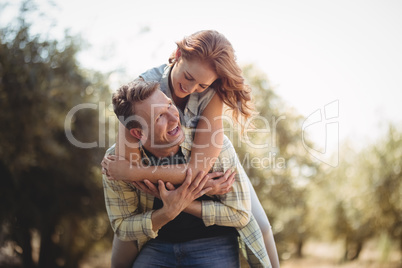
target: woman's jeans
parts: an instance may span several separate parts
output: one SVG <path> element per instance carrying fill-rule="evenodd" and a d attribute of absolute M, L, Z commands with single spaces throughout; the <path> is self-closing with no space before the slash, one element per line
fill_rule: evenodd
<path fill-rule="evenodd" d="M 133 265 L 133 268 L 180 267 L 185 268 L 233 268 L 240 267 L 239 260 L 239 252 L 237 236 L 235 235 L 228 235 L 215 237 L 199 239 L 181 243 L 173 243 L 152 239 L 142 249 Z"/>

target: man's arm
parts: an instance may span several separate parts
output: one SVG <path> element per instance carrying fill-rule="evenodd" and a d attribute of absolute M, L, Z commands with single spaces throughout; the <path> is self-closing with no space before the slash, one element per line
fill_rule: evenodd
<path fill-rule="evenodd" d="M 210 173 L 205 176 L 206 182 L 203 188 L 211 188 L 208 195 L 222 195 L 230 191 L 235 179 L 236 172 L 232 172 L 230 169 L 226 172 L 214 172 Z M 138 189 L 143 192 L 151 195 L 161 200 L 159 190 L 156 185 L 152 183 L 148 180 L 144 180 L 143 182 L 132 182 L 133 185 Z M 202 205 L 200 201 L 193 201 L 190 205 L 182 211 L 202 219 Z M 176 190 L 175 186 L 171 183 L 167 181 L 166 186 L 169 190 Z M 213 179 L 218 178 L 220 179 Z"/>
<path fill-rule="evenodd" d="M 215 165 L 216 169 L 219 171 L 226 171 L 224 176 L 220 179 L 218 184 L 226 184 L 232 186 L 232 190 L 224 194 L 217 196 L 217 200 L 212 200 L 194 201 L 186 207 L 183 211 L 202 219 L 207 227 L 214 224 L 223 226 L 238 227 L 244 227 L 249 222 L 251 215 L 251 209 L 250 192 L 248 178 L 241 166 L 231 142 L 225 137 L 224 147 Z M 149 181 L 145 181 L 143 190 L 148 192 L 156 196 L 159 194 L 155 186 Z M 233 166 L 237 167 L 237 174 L 229 172 Z M 208 179 L 217 176 L 210 173 L 204 177 Z"/>
<path fill-rule="evenodd" d="M 121 241 L 143 240 L 149 238 L 154 238 L 157 236 L 157 232 L 153 230 L 152 219 L 153 210 L 145 211 L 147 210 L 141 211 L 139 204 L 140 202 L 140 195 L 136 190 L 127 183 L 123 181 L 111 181 L 107 179 L 105 175 L 103 175 L 103 180 L 106 208 L 112 228 Z M 152 202 L 151 198 L 145 202 Z"/>
<path fill-rule="evenodd" d="M 156 210 L 152 210 L 141 212 L 138 205 L 140 201 L 139 194 L 136 189 L 134 189 L 126 183 L 122 181 L 110 181 L 103 175 L 106 208 L 114 231 L 119 238 L 124 241 L 135 240 L 140 240 L 148 238 L 155 238 L 159 229 L 172 220 L 192 202 L 212 189 L 210 187 L 204 188 L 207 179 L 201 173 L 191 182 L 192 173 L 190 168 L 187 173 L 185 182 L 178 188 L 172 191 L 168 191 L 164 183 L 159 180 L 159 187 L 160 196 L 163 202 L 163 208 Z M 153 204 L 153 196 L 147 196 L 147 203 L 150 202 Z"/>
<path fill-rule="evenodd" d="M 250 192 L 248 178 L 238 159 L 232 144 L 225 136 L 223 149 L 219 157 L 214 166 L 216 173 L 206 175 L 205 178 L 210 178 L 217 177 L 218 172 L 226 171 L 225 176 L 206 186 L 211 187 L 217 181 L 219 186 L 216 189 L 221 189 L 223 185 L 232 185 L 232 190 L 223 194 L 215 196 L 218 200 L 211 200 L 195 201 L 188 205 L 183 211 L 202 219 L 207 227 L 214 224 L 223 226 L 238 227 L 244 227 L 249 222 L 251 214 L 251 209 Z M 145 184 L 140 184 L 138 188 L 155 196 L 159 194 L 158 189 L 149 181 L 145 179 Z M 229 172 L 233 166 L 236 167 L 237 174 Z"/>
<path fill-rule="evenodd" d="M 194 201 L 183 210 L 185 212 L 199 218 L 203 219 L 206 226 L 215 224 L 217 225 L 235 227 L 244 227 L 249 222 L 251 211 L 247 210 L 247 206 L 250 201 L 244 193 L 248 191 L 248 187 L 245 188 L 244 183 L 242 183 L 240 177 L 244 178 L 244 176 L 236 176 L 233 185 L 233 190 L 227 194 L 221 195 L 219 201 L 212 200 Z M 232 174 L 234 177 L 235 173 Z"/>

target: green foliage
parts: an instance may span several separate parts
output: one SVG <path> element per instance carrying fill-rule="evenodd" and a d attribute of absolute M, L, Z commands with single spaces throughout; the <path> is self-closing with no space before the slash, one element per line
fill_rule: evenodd
<path fill-rule="evenodd" d="M 402 252 L 402 166 L 402 131 L 391 124 L 387 133 L 381 142 L 373 146 L 373 155 L 376 160 L 375 167 L 372 171 L 369 178 L 374 188 L 374 199 L 380 211 L 380 217 L 378 220 L 381 226 L 388 234 L 392 238 L 399 242 L 400 248 Z"/>
<path fill-rule="evenodd" d="M 65 125 L 68 112 L 79 104 L 90 103 L 96 105 L 97 109 L 82 109 L 74 115 L 71 121 L 71 130 L 74 137 L 81 142 L 99 141 L 100 119 L 106 116 L 100 112 L 101 100 L 110 100 L 110 94 L 103 75 L 81 70 L 75 58 L 80 40 L 66 35 L 63 41 L 43 40 L 38 36 L 32 36 L 29 31 L 31 26 L 25 22 L 22 14 L 16 27 L 2 28 L 0 34 L 0 123 L 3 129 L 0 133 L 0 170 L 1 174 L 0 203 L 0 221 L 3 231 L 1 244 L 8 240 L 16 241 L 24 267 L 34 267 L 37 262 L 38 267 L 77 267 L 79 260 L 99 241 L 109 232 L 111 228 L 104 228 L 107 218 L 105 214 L 102 185 L 99 167 L 105 148 L 84 149 L 73 145 L 68 139 L 65 132 Z M 40 249 L 39 260 L 33 260 L 31 244 L 33 233 L 38 233 L 40 238 Z"/>
<path fill-rule="evenodd" d="M 94 248 L 110 247 L 111 229 L 105 211 L 99 164 L 104 153 L 108 139 L 106 130 L 109 126 L 105 120 L 109 115 L 110 93 L 103 74 L 81 69 L 75 58 L 82 40 L 66 35 L 61 41 L 43 39 L 30 33 L 30 25 L 24 22 L 24 12 L 15 25 L 0 29 L 0 123 L 2 127 L 0 134 L 0 247 L 10 241 L 23 267 L 78 267 L 78 263 Z M 341 239 L 345 242 L 344 260 L 357 259 L 367 239 L 379 236 L 389 238 L 391 242 L 383 243 L 388 250 L 392 241 L 398 242 L 402 250 L 402 131 L 391 124 L 388 132 L 382 139 L 358 152 L 346 143 L 341 147 L 339 167 L 334 168 L 315 162 L 302 145 L 301 132 L 304 118 L 288 107 L 275 93 L 265 75 L 252 66 L 244 66 L 244 74 L 253 91 L 256 109 L 259 113 L 252 122 L 257 127 L 241 136 L 228 121 L 226 133 L 235 145 L 239 158 L 251 180 L 272 224 L 280 257 L 287 257 L 294 253 L 301 256 L 303 244 L 310 238 L 326 240 Z M 84 149 L 71 143 L 66 134 L 67 129 L 76 140 L 84 143 L 97 142 L 94 148 Z M 90 104 L 92 108 L 81 109 L 70 118 L 68 112 L 82 104 Z M 40 248 L 39 256 L 33 254 L 37 242 Z M 30 12 L 26 5 L 23 10 Z M 311 141 L 306 141 L 312 149 Z"/>
<path fill-rule="evenodd" d="M 334 239 L 343 239 L 345 243 L 344 261 L 356 259 L 363 248 L 364 244 L 369 239 L 382 236 L 386 232 L 390 238 L 400 243 L 402 230 L 402 208 L 401 164 L 402 146 L 401 131 L 390 125 L 389 131 L 382 139 L 360 151 L 356 151 L 346 143 L 341 147 L 342 158 L 337 168 L 321 168 L 316 179 L 316 183 L 312 185 L 315 194 L 311 198 L 311 205 L 316 207 L 318 215 L 315 220 L 318 225 L 323 227 L 321 231 Z"/>
<path fill-rule="evenodd" d="M 293 254 L 301 257 L 303 244 L 310 238 L 326 241 L 342 239 L 345 246 L 343 259 L 347 261 L 357 259 L 367 240 L 381 236 L 385 233 L 402 247 L 402 167 L 402 131 L 391 125 L 384 138 L 358 152 L 346 143 L 342 145 L 340 152 L 340 163 L 336 168 L 314 161 L 302 144 L 301 131 L 304 118 L 288 107 L 274 92 L 265 75 L 251 65 L 243 68 L 245 77 L 252 88 L 257 110 L 259 114 L 253 122 L 257 131 L 252 131 L 241 138 L 237 132 L 232 133 L 228 123 L 226 133 L 232 140 L 241 161 L 252 182 L 271 223 L 280 257 L 286 258 Z M 252 159 L 263 159 L 267 160 L 262 164 L 253 164 Z M 312 141 L 307 141 L 309 147 L 314 148 Z"/>
<path fill-rule="evenodd" d="M 309 215 L 311 211 L 307 204 L 310 192 L 308 187 L 317 171 L 317 165 L 303 147 L 301 136 L 301 131 L 304 118 L 292 109 L 286 106 L 281 98 L 274 93 L 266 76 L 258 70 L 252 66 L 244 66 L 243 72 L 248 84 L 252 87 L 256 111 L 258 111 L 252 122 L 255 128 L 247 132 L 241 140 L 236 132 L 231 139 L 236 147 L 239 158 L 251 180 L 272 225 L 280 257 L 293 253 L 301 255 L 302 245 L 311 233 L 312 225 Z M 230 136 L 231 132 L 226 134 Z"/>

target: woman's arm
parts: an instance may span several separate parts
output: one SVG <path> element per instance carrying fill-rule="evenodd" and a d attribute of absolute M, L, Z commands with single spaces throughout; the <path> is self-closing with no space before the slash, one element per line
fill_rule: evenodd
<path fill-rule="evenodd" d="M 263 235 L 264 242 L 269 258 L 271 262 L 272 268 L 278 268 L 280 267 L 278 255 L 274 238 L 272 230 L 268 217 L 263 208 L 260 202 L 253 186 L 248 179 L 249 184 L 251 199 L 252 212 L 260 228 Z"/>
<path fill-rule="evenodd" d="M 233 172 L 228 179 L 231 185 L 232 191 L 228 191 L 221 195 L 220 196 L 219 200 L 199 201 L 195 200 L 182 211 L 204 220 L 210 225 L 215 224 L 223 226 L 238 227 L 243 227 L 248 223 L 250 215 L 249 200 L 246 198 L 249 196 L 247 184 L 243 181 L 247 178 L 244 176 L 238 176 L 236 180 L 236 173 Z M 140 190 L 156 197 L 160 199 L 159 188 L 146 179 L 143 184 L 141 181 L 132 183 Z M 165 183 L 168 190 L 175 190 L 175 187 L 169 183 Z M 208 181 L 209 179 L 209 175 L 207 175 L 202 179 Z M 221 162 L 222 168 L 225 168 L 225 163 Z M 225 173 L 230 175 L 230 168 Z M 234 163 L 234 161 L 231 165 L 240 167 Z M 208 204 L 203 204 L 203 202 L 208 202 Z M 207 193 L 210 195 L 212 190 Z"/>
<path fill-rule="evenodd" d="M 223 140 L 223 126 L 221 117 L 223 110 L 223 102 L 216 93 L 203 112 L 197 126 L 191 151 L 191 155 L 190 162 L 186 164 L 176 165 L 172 165 L 168 168 L 165 166 L 154 166 L 151 168 L 142 167 L 141 165 L 130 165 L 132 158 L 139 153 L 138 147 L 133 155 L 134 148 L 127 148 L 124 143 L 134 144 L 133 138 L 121 123 L 119 127 L 119 156 L 122 156 L 128 160 L 112 161 L 104 158 L 104 167 L 108 170 L 108 174 L 113 178 L 118 180 L 135 181 L 142 181 L 146 179 L 156 184 L 158 180 L 175 184 L 180 184 L 184 181 L 187 168 L 193 169 L 193 174 L 197 174 L 201 171 L 208 173 L 214 163 L 220 152 Z M 123 133 L 123 128 L 125 133 L 123 137 L 120 133 Z M 124 153 L 120 152 L 124 149 Z"/>
<path fill-rule="evenodd" d="M 220 153 L 222 148 L 224 135 L 222 118 L 223 108 L 223 103 L 218 94 L 215 94 L 203 112 L 197 126 L 191 151 L 191 157 L 189 165 L 193 170 L 208 172 L 213 166 Z"/>

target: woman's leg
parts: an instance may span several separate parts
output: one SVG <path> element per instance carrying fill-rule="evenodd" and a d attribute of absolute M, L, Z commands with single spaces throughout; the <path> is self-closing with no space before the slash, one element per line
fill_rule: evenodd
<path fill-rule="evenodd" d="M 136 242 L 137 241 L 122 241 L 118 239 L 116 235 L 114 235 L 112 250 L 111 265 L 112 268 L 131 268 L 136 257 L 137 257 L 138 253 L 138 248 Z"/>
<path fill-rule="evenodd" d="M 112 250 L 111 263 L 111 268 L 131 268 L 135 259 L 138 254 L 138 249 L 136 241 L 122 241 L 118 239 L 116 235 L 114 235 Z M 123 157 L 132 162 L 132 163 L 137 160 L 139 155 L 139 149 L 135 146 L 137 141 L 132 136 L 127 133 L 127 129 L 119 122 L 119 130 L 117 139 L 116 143 L 115 154 Z"/>
<path fill-rule="evenodd" d="M 263 235 L 264 242 L 272 267 L 273 268 L 280 268 L 279 261 L 273 234 L 270 223 L 266 214 L 259 200 L 257 195 L 251 182 L 248 177 L 251 199 L 251 205 L 252 213 L 256 220 L 258 224 Z M 233 147 L 233 145 L 228 137 L 225 134 L 223 138 L 228 140 Z M 240 164 L 239 167 L 243 168 Z M 244 170 L 242 171 L 247 174 Z"/>
<path fill-rule="evenodd" d="M 250 181 L 248 179 L 250 189 L 251 199 L 252 213 L 256 219 L 259 226 L 263 235 L 264 241 L 267 251 L 269 257 L 273 268 L 280 268 L 279 260 L 272 230 L 272 229 L 267 216 Z"/>

